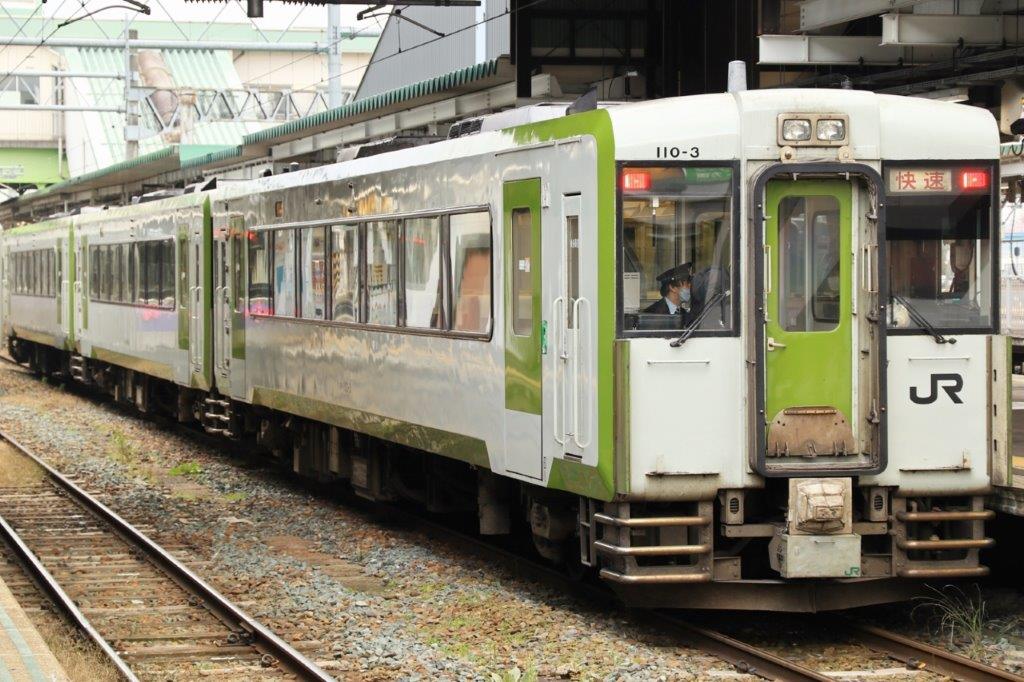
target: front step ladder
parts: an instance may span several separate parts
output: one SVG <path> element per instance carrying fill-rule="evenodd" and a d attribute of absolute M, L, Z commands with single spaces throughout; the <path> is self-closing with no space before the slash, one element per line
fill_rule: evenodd
<path fill-rule="evenodd" d="M 201 420 L 204 430 L 208 433 L 221 435 L 231 438 L 235 437 L 233 426 L 235 416 L 232 403 L 229 399 L 211 395 L 204 398 Z"/>

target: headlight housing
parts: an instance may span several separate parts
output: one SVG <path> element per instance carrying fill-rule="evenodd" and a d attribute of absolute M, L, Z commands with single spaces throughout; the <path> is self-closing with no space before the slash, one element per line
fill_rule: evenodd
<path fill-rule="evenodd" d="M 811 136 L 811 124 L 809 119 L 784 119 L 782 126 L 782 139 L 788 142 L 797 142 L 809 140 Z"/>
<path fill-rule="evenodd" d="M 816 126 L 816 136 L 818 140 L 828 142 L 838 142 L 846 139 L 846 125 L 844 120 L 840 119 L 823 119 L 818 120 Z"/>
<path fill-rule="evenodd" d="M 850 118 L 848 114 L 824 111 L 826 112 L 785 112 L 777 114 L 777 144 L 782 147 L 841 147 L 849 144 L 850 132 Z"/>

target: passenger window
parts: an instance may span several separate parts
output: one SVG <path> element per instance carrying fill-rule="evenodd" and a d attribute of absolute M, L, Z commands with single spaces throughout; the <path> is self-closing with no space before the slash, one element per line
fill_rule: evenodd
<path fill-rule="evenodd" d="M 450 217 L 450 254 L 452 278 L 452 330 L 475 333 L 488 333 L 491 323 L 491 234 L 490 215 L 486 212 L 456 214 Z"/>
<path fill-rule="evenodd" d="M 55 295 L 63 295 L 63 266 L 62 247 L 58 246 L 55 258 Z"/>
<path fill-rule="evenodd" d="M 442 308 L 441 272 L 442 268 L 440 244 L 441 240 L 441 220 L 436 217 L 405 220 L 404 255 L 405 261 L 404 265 L 405 323 L 408 327 L 431 329 L 445 329 L 445 323 Z"/>
<path fill-rule="evenodd" d="M 295 317 L 295 264 L 296 260 L 295 247 L 295 231 L 290 229 L 273 231 L 273 246 L 274 250 L 273 265 L 273 296 L 275 305 L 274 314 L 283 317 Z"/>
<path fill-rule="evenodd" d="M 332 320 L 347 322 L 359 322 L 361 307 L 361 282 L 359 236 L 359 225 L 354 225 L 332 226 L 331 247 L 332 311 Z"/>
<path fill-rule="evenodd" d="M 778 315 L 781 326 L 787 331 L 815 332 L 832 330 L 838 325 L 839 315 L 840 274 L 838 200 L 832 196 L 818 196 L 802 197 L 792 196 L 783 198 L 779 206 L 780 227 L 779 242 L 779 274 Z"/>
<path fill-rule="evenodd" d="M 89 248 L 88 253 L 90 272 L 89 282 L 90 296 L 93 300 L 100 300 L 101 262 L 99 251 L 99 247 L 94 246 Z"/>
<path fill-rule="evenodd" d="M 139 244 L 134 242 L 129 244 L 128 253 L 128 287 L 127 300 L 135 305 L 141 301 L 138 300 L 139 294 L 138 278 L 139 276 Z"/>
<path fill-rule="evenodd" d="M 367 223 L 367 260 L 368 322 L 372 324 L 393 326 L 397 324 L 397 221 Z"/>
<path fill-rule="evenodd" d="M 41 252 L 37 250 L 32 252 L 32 282 L 33 294 L 38 295 L 42 294 Z"/>
<path fill-rule="evenodd" d="M 123 274 L 123 245 L 118 244 L 112 247 L 112 273 L 111 278 L 112 282 L 111 295 L 112 302 L 120 302 L 124 301 L 122 292 L 124 279 Z"/>
<path fill-rule="evenodd" d="M 173 309 L 175 304 L 175 264 L 174 243 L 174 239 L 167 239 L 159 242 L 160 248 L 161 283 L 160 292 L 160 306 L 166 308 Z"/>
<path fill-rule="evenodd" d="M 512 247 L 512 316 L 513 334 L 520 336 L 531 336 L 533 332 L 534 313 L 533 308 L 534 294 L 532 270 L 532 216 L 529 208 L 517 208 L 512 211 L 511 221 L 512 225 L 511 235 Z"/>
<path fill-rule="evenodd" d="M 109 244 L 101 247 L 102 259 L 101 292 L 101 300 L 108 302 L 111 300 L 112 283 L 113 279 L 112 248 Z"/>
<path fill-rule="evenodd" d="M 301 293 L 301 317 L 308 319 L 324 320 L 326 311 L 326 229 L 322 227 L 301 229 L 301 277 L 300 281 Z"/>
<path fill-rule="evenodd" d="M 269 242 L 272 234 L 266 230 L 262 232 L 249 232 L 248 261 L 248 307 L 250 314 L 265 315 L 273 314 L 273 310 L 269 280 Z"/>

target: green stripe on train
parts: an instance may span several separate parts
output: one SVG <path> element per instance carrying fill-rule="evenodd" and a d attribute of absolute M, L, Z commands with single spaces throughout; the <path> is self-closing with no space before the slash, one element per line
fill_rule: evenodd
<path fill-rule="evenodd" d="M 254 387 L 252 403 L 317 421 L 428 452 L 460 460 L 479 467 L 491 469 L 486 443 L 480 439 L 375 414 L 269 388 Z"/>

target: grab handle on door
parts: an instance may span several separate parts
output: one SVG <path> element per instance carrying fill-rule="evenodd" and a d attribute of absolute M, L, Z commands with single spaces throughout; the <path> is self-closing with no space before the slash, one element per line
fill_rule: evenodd
<path fill-rule="evenodd" d="M 772 273 L 771 250 L 771 245 L 765 243 L 764 248 L 764 267 L 765 277 L 764 288 L 765 294 L 770 294 L 772 291 Z"/>
<path fill-rule="evenodd" d="M 560 296 L 552 300 L 551 313 L 551 321 L 554 328 L 553 338 L 555 347 L 552 354 L 554 358 L 564 359 L 563 339 L 561 337 L 561 331 L 564 325 L 564 307 L 565 301 L 564 297 Z M 565 445 L 564 430 L 564 416 L 560 427 L 559 422 L 559 415 L 564 399 L 561 394 L 559 380 L 560 367 L 556 363 L 552 370 L 553 377 L 552 381 L 554 398 L 553 417 L 553 438 L 560 445 Z"/>
<path fill-rule="evenodd" d="M 767 350 L 772 351 L 778 348 L 782 348 L 783 349 L 787 347 L 785 343 L 778 342 L 772 337 L 768 337 L 766 342 Z"/>
<path fill-rule="evenodd" d="M 573 317 L 576 324 L 576 334 L 574 335 L 573 366 L 572 400 L 573 410 L 573 430 L 572 437 L 575 444 L 579 449 L 584 449 L 590 445 L 590 439 L 589 428 L 586 440 L 582 440 L 580 434 L 580 407 L 579 403 L 581 339 L 584 329 L 589 329 L 590 302 L 586 299 L 581 297 L 576 299 L 573 305 Z M 589 417 L 591 410 L 590 399 L 593 393 L 589 390 L 585 393 L 588 397 L 586 411 Z M 581 304 L 585 304 L 588 315 L 585 319 L 581 314 Z"/>

